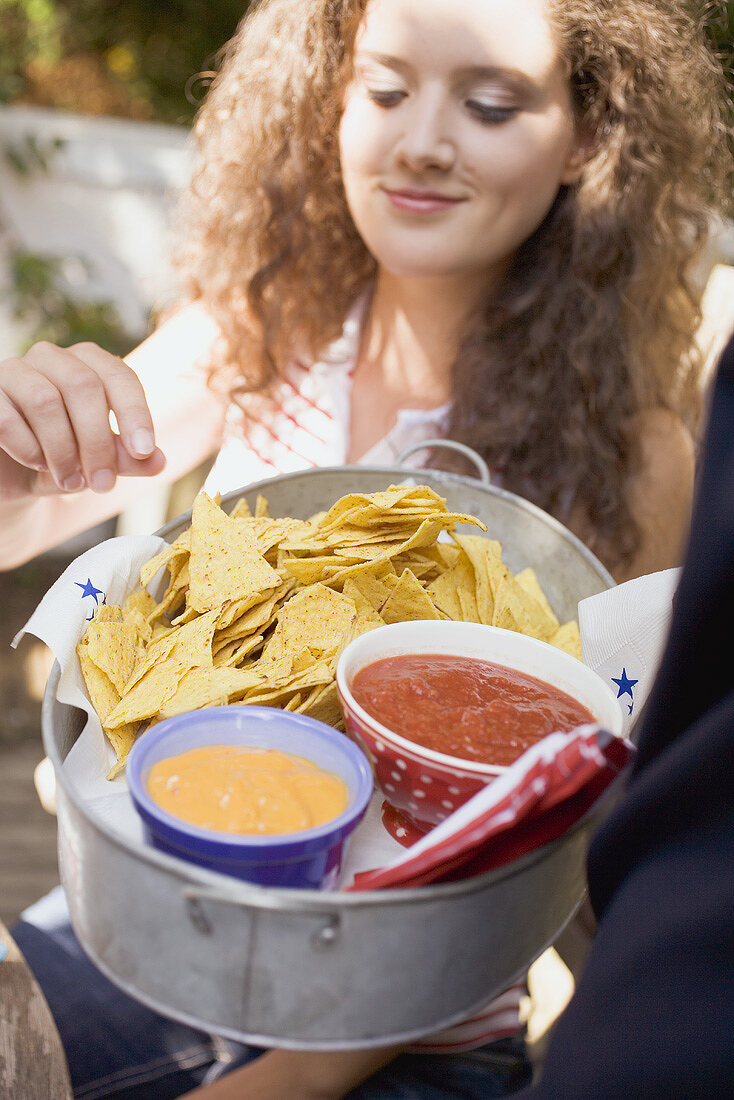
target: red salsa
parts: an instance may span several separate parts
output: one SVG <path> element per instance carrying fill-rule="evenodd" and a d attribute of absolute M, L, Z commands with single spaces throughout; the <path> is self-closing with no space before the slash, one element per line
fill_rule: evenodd
<path fill-rule="evenodd" d="M 481 763 L 509 765 L 534 743 L 555 731 L 567 732 L 579 725 L 595 721 L 591 713 L 571 696 L 532 676 L 504 666 L 473 658 L 433 654 L 395 656 L 380 660 L 360 670 L 355 677 L 351 689 L 355 700 L 373 717 L 393 732 L 434 751 Z"/>

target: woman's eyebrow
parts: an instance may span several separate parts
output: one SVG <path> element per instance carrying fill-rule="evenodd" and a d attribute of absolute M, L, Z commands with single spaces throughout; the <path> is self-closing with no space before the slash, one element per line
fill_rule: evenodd
<path fill-rule="evenodd" d="M 368 50 L 358 49 L 355 53 L 355 63 L 366 61 L 371 61 L 389 68 L 402 72 L 407 72 L 411 67 L 408 63 L 396 57 Z"/>

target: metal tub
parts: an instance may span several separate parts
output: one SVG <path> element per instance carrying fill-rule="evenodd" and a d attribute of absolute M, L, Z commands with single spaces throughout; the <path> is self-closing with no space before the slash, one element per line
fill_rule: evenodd
<path fill-rule="evenodd" d="M 467 881 L 415 889 L 346 894 L 259 888 L 213 873 L 121 837 L 91 813 L 65 779 L 61 764 L 81 729 L 81 713 L 55 700 L 59 669 L 55 666 L 45 693 L 42 718 L 44 745 L 56 769 L 60 874 L 68 895 L 74 929 L 87 952 L 109 979 L 154 1009 L 205 1030 L 263 1045 L 322 1050 L 375 1046 L 406 1041 L 455 1022 L 516 980 L 561 931 L 585 895 L 585 853 L 608 799 L 562 838 L 501 869 Z M 514 572 L 531 564 L 561 621 L 575 617 L 578 600 L 606 589 L 614 582 L 598 560 L 559 523 L 522 499 L 476 480 L 435 471 L 420 471 L 415 478 L 447 497 L 450 509 L 479 516 L 503 545 L 503 558 Z M 409 472 L 399 466 L 334 468 L 287 475 L 250 486 L 244 494 L 252 506 L 259 491 L 268 497 L 272 514 L 306 518 L 348 492 L 371 492 L 405 479 Z M 166 525 L 161 534 L 171 540 L 189 523 L 190 513 Z M 243 492 L 223 497 L 223 507 L 230 508 Z"/>

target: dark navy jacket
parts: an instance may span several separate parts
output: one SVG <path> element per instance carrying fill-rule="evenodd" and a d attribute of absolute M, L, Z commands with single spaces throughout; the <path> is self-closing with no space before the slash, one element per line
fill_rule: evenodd
<path fill-rule="evenodd" d="M 689 543 L 665 653 L 642 722 L 638 754 L 625 795 L 592 844 L 588 866 L 590 897 L 600 923 L 584 974 L 568 1007 L 556 1026 L 539 1084 L 516 1095 L 523 1100 L 685 1100 L 696 1097 L 734 1098 L 734 338 L 722 356 L 715 388 L 696 493 Z"/>

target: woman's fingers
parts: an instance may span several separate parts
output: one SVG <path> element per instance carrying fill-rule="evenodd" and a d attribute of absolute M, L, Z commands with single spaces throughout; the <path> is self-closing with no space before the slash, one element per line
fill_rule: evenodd
<path fill-rule="evenodd" d="M 115 414 L 121 439 L 131 457 L 140 459 L 149 456 L 155 448 L 155 432 L 143 387 L 134 371 L 120 359 L 91 343 L 83 343 L 72 346 L 69 351 L 96 373 L 104 388 L 109 407 Z"/>
<path fill-rule="evenodd" d="M 152 420 L 139 379 L 123 361 L 91 344 L 80 344 L 65 350 L 44 342 L 34 345 L 22 360 L 8 360 L 0 364 L 0 445 L 16 461 L 37 471 L 46 467 L 58 488 L 72 492 L 87 485 L 98 493 L 112 490 L 118 474 L 152 476 L 166 463 L 155 444 Z M 113 411 L 120 430 L 119 436 L 112 431 L 109 412 Z"/>
<path fill-rule="evenodd" d="M 156 448 L 148 458 L 140 460 L 132 459 L 116 435 L 115 440 L 117 455 L 117 471 L 119 476 L 126 477 L 152 477 L 157 475 L 165 468 L 166 462 L 163 452 Z M 39 496 L 52 495 L 58 493 L 58 486 L 53 476 L 49 473 L 39 472 L 34 477 L 32 492 Z"/>
<path fill-rule="evenodd" d="M 59 488 L 69 491 L 79 488 L 83 480 L 79 449 L 62 394 L 55 381 L 47 376 L 49 354 L 42 346 L 36 345 L 24 360 L 9 360 L 0 365 L 0 388 L 25 421 L 42 451 L 44 461 Z"/>
<path fill-rule="evenodd" d="M 160 473 L 165 467 L 166 463 L 165 454 L 156 446 L 153 451 L 147 458 L 139 459 L 132 458 L 122 443 L 120 437 L 115 436 L 117 455 L 117 468 L 120 476 L 152 477 Z"/>
<path fill-rule="evenodd" d="M 110 410 L 104 385 L 97 372 L 71 351 L 38 345 L 26 357 L 42 371 L 48 383 L 56 389 L 61 402 L 60 414 L 47 429 L 48 444 L 44 444 L 44 453 L 51 471 L 56 477 L 57 453 L 65 474 L 73 461 L 61 439 L 61 416 L 65 413 L 77 454 L 77 476 L 58 483 L 66 490 L 76 488 L 79 475 L 94 492 L 107 492 L 113 488 L 117 477 L 117 460 L 115 442 L 109 418 Z M 49 410 L 56 416 L 57 406 L 49 402 Z M 32 422 L 35 431 L 38 423 Z"/>
<path fill-rule="evenodd" d="M 34 434 L 12 401 L 0 391 L 0 446 L 10 457 L 23 466 L 35 470 L 47 470 L 43 452 Z"/>

